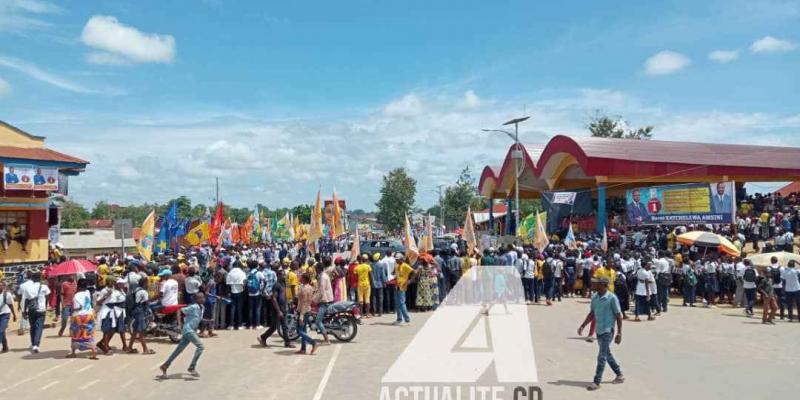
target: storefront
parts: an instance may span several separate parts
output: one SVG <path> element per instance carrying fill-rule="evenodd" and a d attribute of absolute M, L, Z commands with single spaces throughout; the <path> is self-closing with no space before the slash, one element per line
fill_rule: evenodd
<path fill-rule="evenodd" d="M 58 227 L 60 212 L 54 200 L 68 195 L 68 179 L 84 171 L 88 162 L 84 160 L 49 149 L 44 146 L 45 137 L 33 135 L 0 121 L 0 166 L 3 172 L 3 178 L 0 182 L 0 267 L 8 268 L 15 265 L 39 264 L 47 261 L 49 249 L 49 237 L 52 227 Z"/>

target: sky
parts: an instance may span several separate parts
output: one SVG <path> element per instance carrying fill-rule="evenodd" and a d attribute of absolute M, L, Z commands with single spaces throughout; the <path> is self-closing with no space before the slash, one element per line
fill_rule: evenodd
<path fill-rule="evenodd" d="M 636 2 L 624 1 L 340 1 L 283 2 L 206 0 L 154 1 L 86 1 L 0 0 L 0 120 L 46 138 L 46 146 L 91 161 L 85 173 L 69 181 L 72 198 L 88 206 L 100 200 L 121 204 L 160 202 L 186 194 L 196 203 L 213 203 L 215 177 L 219 176 L 222 201 L 240 207 L 261 203 L 273 208 L 313 202 L 318 189 L 329 197 L 334 188 L 351 208 L 374 209 L 383 175 L 395 167 L 406 167 L 418 182 L 416 204 L 424 209 L 437 202 L 437 185 L 454 183 L 463 167 L 469 166 L 476 180 L 485 164 L 499 165 L 511 143 L 505 135 L 481 131 L 523 114 L 532 118 L 520 127 L 521 142 L 542 144 L 555 134 L 587 135 L 586 125 L 595 112 L 622 117 L 633 127 L 655 125 L 654 139 L 796 146 L 800 131 L 800 1 L 733 0 Z M 753 186 L 767 191 L 775 185 Z"/>

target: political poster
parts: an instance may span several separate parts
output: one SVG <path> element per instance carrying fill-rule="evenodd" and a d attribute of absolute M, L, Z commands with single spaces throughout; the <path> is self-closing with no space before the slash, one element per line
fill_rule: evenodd
<path fill-rule="evenodd" d="M 3 168 L 4 186 L 5 190 L 31 190 L 34 188 L 33 175 L 33 166 L 27 165 L 5 164 Z"/>
<path fill-rule="evenodd" d="M 718 182 L 714 183 L 694 183 L 634 188 L 627 191 L 626 196 L 626 221 L 628 225 L 651 225 L 717 224 L 729 224 L 733 222 L 735 217 L 735 191 L 733 182 Z"/>
<path fill-rule="evenodd" d="M 34 167 L 33 184 L 33 189 L 41 191 L 57 191 L 59 188 L 59 172 L 57 168 L 50 168 Z"/>

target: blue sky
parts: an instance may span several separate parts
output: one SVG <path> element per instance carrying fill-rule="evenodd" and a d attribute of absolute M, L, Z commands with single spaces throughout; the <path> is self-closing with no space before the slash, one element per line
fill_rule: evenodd
<path fill-rule="evenodd" d="M 87 172 L 72 182 L 73 197 L 87 205 L 101 199 L 122 203 L 163 200 L 184 194 L 207 204 L 213 192 L 213 176 L 221 175 L 224 200 L 242 207 L 258 202 L 277 207 L 312 201 L 318 187 L 329 193 L 335 187 L 355 207 L 373 209 L 381 174 L 396 166 L 406 166 L 419 181 L 417 203 L 424 208 L 435 202 L 434 186 L 452 182 L 466 164 L 478 175 L 483 165 L 499 162 L 509 144 L 505 138 L 480 132 L 524 112 L 534 115 L 521 134 L 527 142 L 543 142 L 556 133 L 586 135 L 585 123 L 595 110 L 625 117 L 633 126 L 654 124 L 656 139 L 795 145 L 800 129 L 800 2 L 780 1 L 534 2 L 530 1 L 283 2 L 237 1 L 84 1 L 0 0 L 0 119 L 47 138 L 49 146 L 93 161 Z"/>

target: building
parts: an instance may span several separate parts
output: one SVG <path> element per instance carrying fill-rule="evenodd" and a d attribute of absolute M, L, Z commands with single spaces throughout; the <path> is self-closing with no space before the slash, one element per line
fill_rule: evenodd
<path fill-rule="evenodd" d="M 0 165 L 3 169 L 3 178 L 0 182 L 0 229 L 10 230 L 17 235 L 18 240 L 8 239 L 8 248 L 0 247 L 0 266 L 7 269 L 11 266 L 37 264 L 46 262 L 48 258 L 50 228 L 59 224 L 59 211 L 52 199 L 68 195 L 68 179 L 83 172 L 88 162 L 79 158 L 64 154 L 45 147 L 45 137 L 33 135 L 0 120 Z"/>
<path fill-rule="evenodd" d="M 90 259 L 103 254 L 120 253 L 123 245 L 122 240 L 115 238 L 113 230 L 101 229 L 61 229 L 60 238 L 60 243 L 63 248 L 65 256 L 70 259 Z M 126 238 L 124 241 L 125 252 L 130 253 L 136 253 L 136 241 L 132 238 Z"/>
<path fill-rule="evenodd" d="M 515 144 L 510 147 L 501 166 L 485 166 L 479 181 L 479 193 L 491 199 L 505 199 L 510 205 L 515 193 L 515 169 L 519 169 L 518 180 L 520 198 L 539 198 L 543 192 L 579 190 L 590 193 L 596 205 L 597 231 L 602 232 L 607 222 L 606 201 L 624 196 L 628 189 L 656 185 L 687 183 L 707 183 L 735 181 L 737 192 L 748 182 L 784 182 L 797 180 L 800 175 L 800 148 L 649 140 L 614 139 L 591 137 L 570 137 L 557 134 L 545 144 Z"/>

